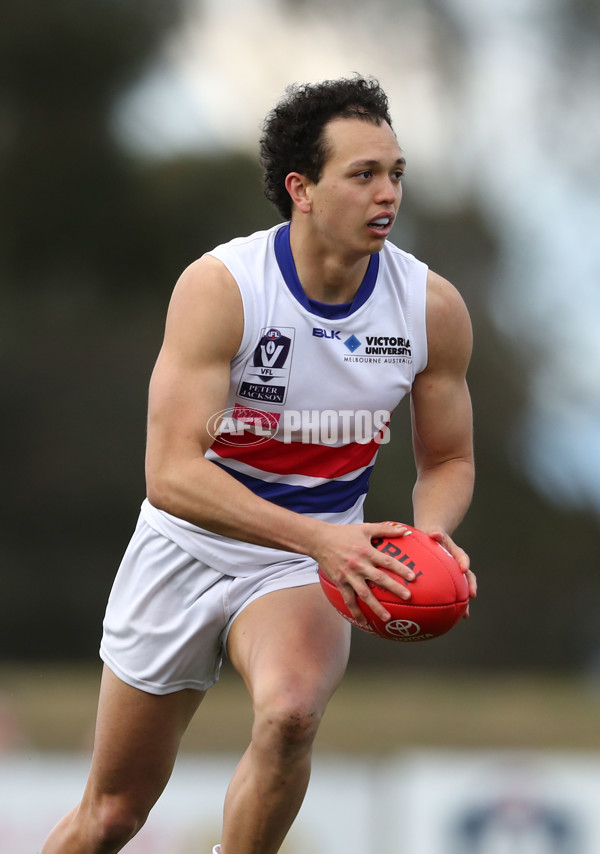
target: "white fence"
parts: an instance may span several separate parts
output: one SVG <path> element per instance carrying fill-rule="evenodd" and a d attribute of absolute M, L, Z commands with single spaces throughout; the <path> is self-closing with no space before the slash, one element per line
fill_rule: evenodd
<path fill-rule="evenodd" d="M 600 755 L 506 752 L 477 753 L 416 751 L 381 761 L 338 757 L 316 758 L 309 793 L 281 854 L 480 854 L 598 854 L 600 850 Z M 5 854 L 37 854 L 49 827 L 78 800 L 88 772 L 88 756 L 16 755 L 0 759 L 0 853 Z M 130 854 L 210 854 L 212 845 L 218 842 L 224 792 L 236 762 L 235 758 L 206 759 L 182 755 L 170 782 L 144 829 L 124 850 Z"/>

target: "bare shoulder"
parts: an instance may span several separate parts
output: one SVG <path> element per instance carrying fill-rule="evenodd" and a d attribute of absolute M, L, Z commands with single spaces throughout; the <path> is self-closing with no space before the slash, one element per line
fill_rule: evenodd
<path fill-rule="evenodd" d="M 429 358 L 427 367 L 436 366 L 442 362 L 451 367 L 460 364 L 468 364 L 472 349 L 472 328 L 469 313 L 462 297 L 457 289 L 448 280 L 429 270 L 427 282 L 427 333 Z"/>
<path fill-rule="evenodd" d="M 195 261 L 184 270 L 174 288 L 168 308 L 165 332 L 165 346 L 180 348 L 188 346 L 195 349 L 207 346 L 232 358 L 239 347 L 243 331 L 243 307 L 240 292 L 234 278 L 222 262 L 210 255 L 205 255 Z"/>

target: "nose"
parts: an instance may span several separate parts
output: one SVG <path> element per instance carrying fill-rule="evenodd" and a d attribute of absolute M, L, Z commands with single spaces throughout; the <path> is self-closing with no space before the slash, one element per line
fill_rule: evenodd
<path fill-rule="evenodd" d="M 381 182 L 378 186 L 375 201 L 381 204 L 393 204 L 399 202 L 402 192 L 402 188 L 400 183 L 393 180 L 389 175 L 381 178 Z"/>

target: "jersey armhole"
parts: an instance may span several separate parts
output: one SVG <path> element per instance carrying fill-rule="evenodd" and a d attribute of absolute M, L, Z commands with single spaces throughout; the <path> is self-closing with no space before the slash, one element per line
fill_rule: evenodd
<path fill-rule="evenodd" d="M 255 343 L 251 338 L 254 326 L 255 302 L 251 287 L 243 287 L 241 283 L 247 277 L 247 273 L 243 270 L 238 269 L 238 265 L 230 263 L 227 258 L 222 256 L 218 251 L 213 250 L 207 253 L 221 262 L 232 276 L 238 289 L 242 303 L 242 318 L 243 330 L 240 345 L 232 361 L 235 361 L 245 356 L 247 352 Z"/>

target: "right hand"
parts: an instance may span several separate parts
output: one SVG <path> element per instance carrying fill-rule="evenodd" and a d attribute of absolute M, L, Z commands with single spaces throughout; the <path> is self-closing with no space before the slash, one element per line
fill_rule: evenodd
<path fill-rule="evenodd" d="M 406 584 L 381 570 L 389 570 L 409 583 L 415 576 L 412 570 L 393 558 L 377 550 L 371 543 L 373 537 L 400 537 L 410 529 L 400 524 L 391 522 L 348 525 L 328 524 L 311 554 L 325 575 L 337 586 L 350 613 L 357 624 L 366 627 L 368 623 L 358 603 L 357 598 L 364 602 L 384 622 L 391 620 L 391 615 L 374 595 L 366 581 L 370 581 L 388 590 L 404 600 L 408 600 L 411 595 Z"/>

